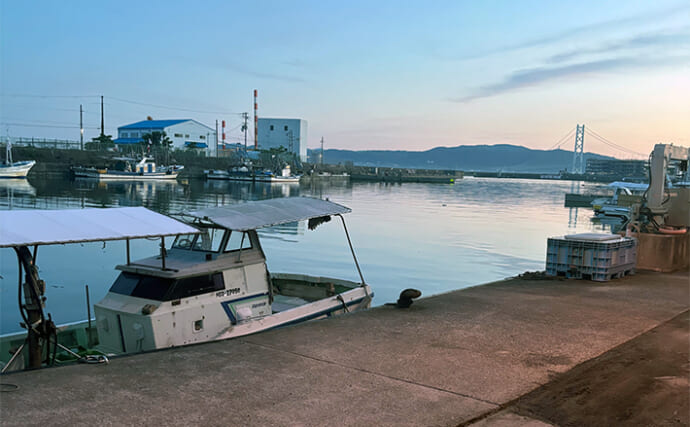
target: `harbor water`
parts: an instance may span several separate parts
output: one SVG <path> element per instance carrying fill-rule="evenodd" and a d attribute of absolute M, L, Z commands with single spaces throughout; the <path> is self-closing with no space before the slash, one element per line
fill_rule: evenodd
<path fill-rule="evenodd" d="M 402 289 L 417 288 L 426 296 L 502 279 L 528 271 L 544 270 L 547 237 L 604 229 L 606 225 L 591 222 L 592 210 L 564 207 L 564 194 L 570 192 L 601 193 L 604 185 L 564 181 L 481 178 L 466 178 L 451 184 L 340 183 L 278 184 L 218 181 L 101 183 L 85 180 L 0 180 L 0 209 L 53 209 L 143 206 L 166 215 L 246 200 L 301 196 L 321 197 L 350 207 L 353 212 L 344 216 L 364 278 L 375 291 L 373 306 L 395 301 Z M 57 324 L 79 321 L 87 318 L 85 288 L 88 284 L 92 304 L 103 297 L 118 274 L 114 267 L 126 261 L 124 241 L 38 247 L 38 262 L 40 277 L 46 282 L 46 310 Z M 308 230 L 305 223 L 295 223 L 261 230 L 260 235 L 270 271 L 313 274 L 355 280 L 359 279 L 341 222 L 335 218 L 314 231 Z M 19 331 L 17 260 L 13 249 L 0 249 L 0 334 Z M 142 258 L 157 253 L 160 239 L 132 241 L 132 259 Z"/>

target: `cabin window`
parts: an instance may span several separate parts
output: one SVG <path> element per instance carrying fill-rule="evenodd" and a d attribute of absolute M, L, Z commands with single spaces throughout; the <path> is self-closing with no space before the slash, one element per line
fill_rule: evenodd
<path fill-rule="evenodd" d="M 177 280 L 170 295 L 166 296 L 166 300 L 182 299 L 183 298 L 204 294 L 225 289 L 222 273 L 216 273 L 214 274 L 210 274 L 186 278 Z"/>
<path fill-rule="evenodd" d="M 160 301 L 169 301 L 218 291 L 225 289 L 222 273 L 210 274 L 176 280 L 149 276 L 140 275 L 124 272 L 122 272 L 111 288 L 110 292 L 136 297 Z"/>
<path fill-rule="evenodd" d="M 188 250 L 192 248 L 192 244 L 193 244 L 196 237 L 196 234 L 185 234 L 181 235 L 177 235 L 175 239 L 172 246 L 173 248 L 186 249 Z"/>
<path fill-rule="evenodd" d="M 112 286 L 110 292 L 142 298 L 162 301 L 173 283 L 173 279 L 167 279 L 150 276 L 146 276 L 123 272 L 120 275 Z"/>
<path fill-rule="evenodd" d="M 229 252 L 241 249 L 251 249 L 252 247 L 250 239 L 248 234 L 242 232 L 232 231 L 225 248 L 225 252 Z M 244 239 L 241 238 L 244 234 Z"/>
<path fill-rule="evenodd" d="M 225 231 L 226 230 L 214 228 L 207 228 L 198 236 L 192 248 L 193 250 L 202 251 L 209 251 L 218 252 L 220 248 Z"/>

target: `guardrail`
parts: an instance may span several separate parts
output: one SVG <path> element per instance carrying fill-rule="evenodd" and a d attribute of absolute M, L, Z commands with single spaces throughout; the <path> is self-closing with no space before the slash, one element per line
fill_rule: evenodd
<path fill-rule="evenodd" d="M 72 149 L 81 149 L 81 145 L 80 141 L 61 139 L 35 138 L 18 137 L 16 138 L 9 138 L 13 146 L 24 146 L 40 148 Z M 8 138 L 6 137 L 0 137 L 0 143 L 3 147 L 7 144 Z"/>

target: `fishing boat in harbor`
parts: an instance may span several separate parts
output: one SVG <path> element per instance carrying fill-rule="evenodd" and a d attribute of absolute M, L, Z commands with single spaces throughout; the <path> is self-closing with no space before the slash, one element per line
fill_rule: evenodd
<path fill-rule="evenodd" d="M 11 149 L 12 145 L 8 137 L 8 141 L 6 145 L 6 152 L 5 161 L 0 164 L 0 178 L 26 178 L 30 170 L 36 163 L 34 160 L 22 161 L 13 162 L 12 153 Z"/>
<path fill-rule="evenodd" d="M 156 165 L 155 161 L 148 157 L 144 157 L 132 168 L 128 162 L 125 170 L 99 169 L 91 167 L 73 167 L 72 172 L 75 178 L 79 178 L 96 179 L 102 181 L 152 180 L 175 180 L 184 167 L 179 165 L 167 166 L 162 166 Z"/>
<path fill-rule="evenodd" d="M 251 182 L 286 183 L 299 183 L 301 176 L 292 174 L 289 164 L 277 174 L 270 171 L 253 171 L 244 166 L 227 170 L 204 170 L 207 179 L 216 180 L 225 180 Z"/>
<path fill-rule="evenodd" d="M 300 322 L 368 308 L 373 295 L 370 287 L 363 279 L 342 215 L 351 211 L 346 207 L 326 200 L 296 197 L 235 204 L 182 213 L 173 218 L 155 213 L 142 207 L 46 211 L 0 211 L 0 247 L 14 247 L 24 271 L 24 301 L 19 307 L 28 333 L 0 336 L 0 359 L 4 364 L 3 371 L 46 366 L 54 362 L 56 353 L 68 353 L 77 358 L 74 347 L 93 348 L 105 357 L 232 338 Z M 74 243 L 126 239 L 126 263 L 116 267 L 121 273 L 103 299 L 94 306 L 95 319 L 56 328 L 44 312 L 45 286 L 38 276 L 36 250 L 39 245 Z M 361 282 L 332 278 L 268 271 L 257 230 L 265 227 L 306 220 L 310 230 L 334 217 L 340 217 Z M 150 257 L 135 261 L 130 259 L 129 240 L 137 238 L 154 238 L 161 238 L 161 252 Z M 175 236 L 171 246 L 165 246 L 165 237 Z M 6 359 L 10 349 L 14 349 L 11 360 Z"/>

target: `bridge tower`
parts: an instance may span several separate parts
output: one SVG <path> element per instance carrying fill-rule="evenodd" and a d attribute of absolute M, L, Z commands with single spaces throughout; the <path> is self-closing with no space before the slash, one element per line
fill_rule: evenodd
<path fill-rule="evenodd" d="M 577 174 L 583 174 L 585 170 L 583 151 L 584 143 L 584 138 L 585 124 L 577 126 L 575 138 L 575 143 L 573 156 L 573 160 L 572 173 Z"/>

